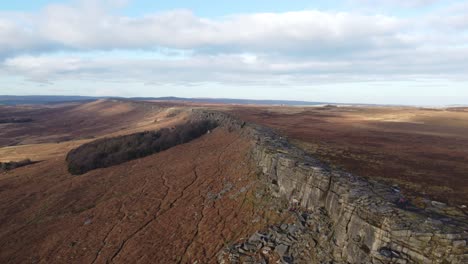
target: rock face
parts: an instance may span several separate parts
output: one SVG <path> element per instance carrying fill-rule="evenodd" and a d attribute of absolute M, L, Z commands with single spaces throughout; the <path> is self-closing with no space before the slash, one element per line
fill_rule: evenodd
<path fill-rule="evenodd" d="M 310 219 L 316 219 L 309 223 L 306 230 L 316 244 L 310 248 L 311 257 L 306 262 L 320 263 L 468 263 L 468 222 L 466 216 L 453 217 L 445 215 L 439 211 L 424 211 L 408 204 L 397 189 L 382 183 L 368 180 L 345 172 L 330 169 L 303 151 L 289 144 L 285 139 L 266 128 L 243 122 L 223 113 L 193 110 L 194 118 L 214 120 L 231 129 L 241 129 L 243 134 L 254 142 L 252 157 L 271 184 L 271 191 L 280 199 L 286 199 L 292 206 L 308 212 Z M 289 249 L 292 245 L 286 245 Z M 284 248 L 278 250 L 283 252 Z"/>
<path fill-rule="evenodd" d="M 320 222 L 320 218 L 313 218 L 313 216 L 317 216 L 321 214 L 312 214 L 309 212 L 294 212 L 295 221 L 288 223 L 284 223 L 269 227 L 268 229 L 257 232 L 252 235 L 246 240 L 226 248 L 218 255 L 218 263 L 226 263 L 230 260 L 236 263 L 276 263 L 280 262 L 285 263 L 313 263 L 316 259 L 312 252 L 311 248 L 317 246 L 314 235 L 313 228 L 317 228 L 316 224 Z M 325 229 L 321 229 L 321 233 L 325 233 Z"/>

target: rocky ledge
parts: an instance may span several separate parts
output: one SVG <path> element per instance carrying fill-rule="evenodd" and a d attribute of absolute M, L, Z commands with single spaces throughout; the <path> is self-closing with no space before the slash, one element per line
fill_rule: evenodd
<path fill-rule="evenodd" d="M 238 263 L 244 255 L 243 262 L 266 263 L 271 256 L 284 263 L 468 263 L 468 219 L 465 214 L 449 213 L 457 210 L 436 202 L 430 210 L 417 208 L 403 198 L 398 188 L 329 168 L 302 150 L 288 143 L 286 139 L 264 127 L 247 123 L 220 112 L 194 110 L 191 115 L 196 119 L 207 119 L 215 121 L 231 130 L 236 129 L 253 142 L 252 157 L 268 182 L 272 193 L 279 199 L 287 200 L 291 212 L 295 217 L 295 221 L 284 226 L 271 227 L 267 230 L 262 230 L 248 239 L 228 247 L 220 253 L 220 262 Z"/>

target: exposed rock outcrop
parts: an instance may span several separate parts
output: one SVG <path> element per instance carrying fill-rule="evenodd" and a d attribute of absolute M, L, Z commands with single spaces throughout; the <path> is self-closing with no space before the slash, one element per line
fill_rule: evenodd
<path fill-rule="evenodd" d="M 316 219 L 307 225 L 307 230 L 315 244 L 310 249 L 311 257 L 308 261 L 317 263 L 468 263 L 468 223 L 465 215 L 456 217 L 443 214 L 442 211 L 430 212 L 412 206 L 405 201 L 398 190 L 382 183 L 365 179 L 348 173 L 330 169 L 303 151 L 291 145 L 286 140 L 269 129 L 252 124 L 247 124 L 224 113 L 194 110 L 193 117 L 197 119 L 211 119 L 230 129 L 242 129 L 243 135 L 250 138 L 254 143 L 252 150 L 252 157 L 271 184 L 271 190 L 278 198 L 286 200 L 310 214 L 309 219 Z M 259 251 L 266 245 L 260 245 Z"/>

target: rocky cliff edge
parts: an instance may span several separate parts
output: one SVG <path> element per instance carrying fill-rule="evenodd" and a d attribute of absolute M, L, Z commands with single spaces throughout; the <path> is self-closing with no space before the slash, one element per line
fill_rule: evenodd
<path fill-rule="evenodd" d="M 230 130 L 241 130 L 242 134 L 253 142 L 252 157 L 271 187 L 271 191 L 280 199 L 286 199 L 298 217 L 298 227 L 292 229 L 308 236 L 312 246 L 307 241 L 307 248 L 311 253 L 307 261 L 315 263 L 468 263 L 468 223 L 466 215 L 456 216 L 447 212 L 454 209 L 434 201 L 434 210 L 424 210 L 413 206 L 404 199 L 398 188 L 340 171 L 331 169 L 320 162 L 304 151 L 288 143 L 286 139 L 267 128 L 244 122 L 222 112 L 199 110 L 192 110 L 192 118 L 213 120 Z M 285 236 L 292 237 L 292 243 L 285 244 L 282 262 L 296 262 L 304 252 L 293 252 L 294 242 L 306 243 L 286 231 Z M 253 250 L 263 250 L 268 242 L 264 237 L 271 236 L 271 230 L 252 236 L 259 236 L 257 244 L 250 240 L 255 246 Z M 230 249 L 224 253 L 236 254 Z"/>

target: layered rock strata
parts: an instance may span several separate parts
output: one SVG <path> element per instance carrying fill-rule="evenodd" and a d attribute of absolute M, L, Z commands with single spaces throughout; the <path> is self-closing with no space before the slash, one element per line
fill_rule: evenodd
<path fill-rule="evenodd" d="M 210 119 L 230 129 L 241 130 L 243 135 L 253 141 L 252 157 L 269 182 L 273 193 L 280 199 L 286 199 L 290 205 L 311 214 L 311 219 L 316 218 L 315 224 L 310 222 L 307 230 L 315 244 L 310 250 L 313 257 L 309 259 L 312 263 L 325 263 L 330 261 L 334 263 L 468 263 L 468 221 L 465 215 L 456 217 L 445 215 L 441 209 L 435 212 L 417 208 L 406 202 L 397 188 L 375 181 L 368 180 L 348 173 L 331 169 L 324 165 L 302 150 L 293 146 L 285 139 L 269 129 L 241 121 L 224 113 L 199 110 L 194 110 L 192 116 L 196 119 Z M 281 260 L 286 262 L 291 258 Z M 324 225 L 328 230 L 324 231 Z"/>

